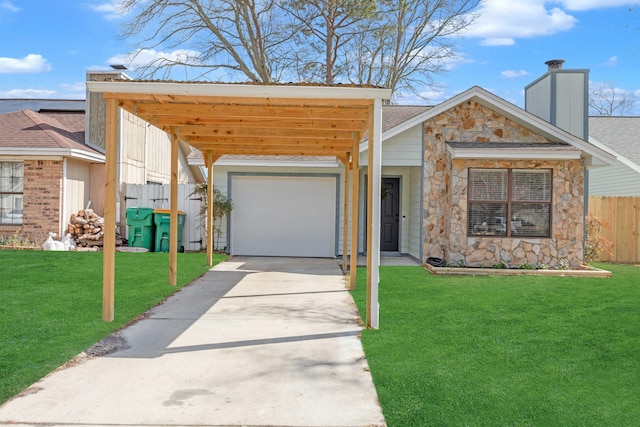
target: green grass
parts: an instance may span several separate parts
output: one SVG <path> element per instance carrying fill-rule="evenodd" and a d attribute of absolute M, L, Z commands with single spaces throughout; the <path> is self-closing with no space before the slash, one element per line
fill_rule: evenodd
<path fill-rule="evenodd" d="M 361 338 L 388 426 L 640 426 L 640 267 L 627 265 L 599 265 L 614 272 L 611 279 L 530 276 L 512 277 L 452 277 L 432 276 L 419 267 L 381 267 L 379 288 L 380 330 L 364 330 Z M 366 270 L 359 272 L 358 289 L 352 293 L 360 310 L 364 314 L 365 282 Z"/>
<path fill-rule="evenodd" d="M 178 253 L 178 287 L 168 286 L 168 253 L 116 253 L 115 306 L 115 320 L 109 323 L 102 321 L 102 252 L 64 252 L 0 250 L 0 404 L 78 354 L 160 302 L 178 289 L 203 274 L 207 270 L 205 254 L 199 253 Z M 222 260 L 224 256 L 214 256 L 215 263 Z"/>

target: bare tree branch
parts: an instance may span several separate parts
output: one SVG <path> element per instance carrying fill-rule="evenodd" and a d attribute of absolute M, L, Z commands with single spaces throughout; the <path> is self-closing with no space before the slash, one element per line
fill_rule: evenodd
<path fill-rule="evenodd" d="M 612 83 L 605 83 L 591 89 L 589 93 L 589 106 L 592 115 L 603 116 L 621 116 L 632 113 L 637 99 L 633 93 L 616 88 Z"/>
<path fill-rule="evenodd" d="M 224 69 L 240 73 L 251 81 L 260 82 L 272 82 L 275 78 L 273 70 L 283 67 L 272 65 L 281 55 L 280 50 L 293 35 L 285 30 L 292 29 L 279 24 L 278 16 L 281 11 L 275 4 L 275 0 L 183 0 L 177 1 L 155 0 L 122 0 L 124 9 L 133 11 L 134 17 L 123 26 L 122 38 L 142 38 L 137 44 L 137 52 L 157 48 L 170 49 L 187 47 L 200 54 L 188 58 L 190 62 L 176 60 L 169 58 L 159 58 L 141 69 L 142 77 L 152 77 L 162 71 L 168 72 L 176 66 L 201 68 L 210 67 L 210 71 L 199 74 L 203 76 L 215 70 Z"/>
<path fill-rule="evenodd" d="M 348 59 L 349 79 L 356 83 L 374 84 L 392 89 L 394 93 L 406 91 L 419 95 L 419 90 L 425 86 L 429 87 L 433 86 L 433 76 L 443 72 L 447 61 L 455 57 L 454 44 L 451 38 L 472 23 L 477 17 L 474 11 L 481 0 L 437 0 L 433 1 L 413 0 L 400 0 L 396 2 L 388 2 L 378 14 L 378 27 L 371 31 L 361 34 L 359 50 Z"/>
<path fill-rule="evenodd" d="M 232 79 L 246 78 L 251 81 L 269 83 L 283 79 L 327 83 L 349 82 L 387 87 L 396 92 L 405 91 L 419 94 L 421 90 L 433 85 L 433 76 L 445 70 L 446 62 L 455 56 L 453 37 L 473 22 L 476 16 L 474 11 L 482 0 L 119 0 L 132 17 L 123 27 L 122 38 L 138 40 L 132 57 L 154 54 L 140 69 L 143 78 L 162 75 L 165 79 L 181 68 L 189 77 L 205 78 L 227 72 Z"/>

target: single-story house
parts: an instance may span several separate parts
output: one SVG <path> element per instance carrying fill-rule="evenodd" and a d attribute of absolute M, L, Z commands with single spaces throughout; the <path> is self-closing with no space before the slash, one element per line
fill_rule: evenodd
<path fill-rule="evenodd" d="M 583 246 L 586 170 L 614 162 L 615 156 L 585 140 L 588 72 L 551 67 L 547 73 L 527 88 L 528 112 L 479 87 L 474 87 L 438 105 L 431 107 L 384 106 L 382 113 L 382 181 L 380 223 L 380 249 L 383 255 L 408 255 L 424 263 L 431 257 L 444 258 L 447 262 L 470 266 L 489 266 L 500 263 L 510 266 L 545 264 L 553 267 L 564 261 L 575 267 L 583 262 Z M 227 250 L 236 255 L 295 256 L 334 257 L 344 253 L 343 207 L 345 190 L 345 166 L 334 157 L 258 156 L 226 155 L 214 162 L 214 186 L 232 200 L 234 207 L 224 230 Z M 360 208 L 358 253 L 365 252 L 366 191 L 361 187 L 358 198 Z M 367 141 L 360 145 L 360 182 L 366 182 L 368 158 Z M 195 151 L 189 157 L 190 164 L 203 165 L 202 155 Z"/>
<path fill-rule="evenodd" d="M 616 156 L 617 160 L 611 165 L 589 171 L 589 195 L 598 196 L 640 196 L 640 117 L 598 116 L 589 117 L 589 142 Z"/>

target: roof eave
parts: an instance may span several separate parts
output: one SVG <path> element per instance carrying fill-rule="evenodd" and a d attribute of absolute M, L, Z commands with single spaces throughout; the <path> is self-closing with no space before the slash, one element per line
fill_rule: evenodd
<path fill-rule="evenodd" d="M 316 86 L 306 85 L 263 85 L 241 84 L 195 83 L 155 82 L 119 82 L 87 82 L 88 92 L 143 94 L 156 94 L 182 96 L 256 97 L 267 98 L 352 99 L 378 99 L 387 100 L 391 98 L 392 93 L 391 89 L 363 87 Z"/>
<path fill-rule="evenodd" d="M 67 148 L 10 148 L 0 147 L 0 156 L 31 157 L 67 157 L 95 163 L 105 163 L 105 156 L 99 153 L 94 153 L 79 149 Z"/>

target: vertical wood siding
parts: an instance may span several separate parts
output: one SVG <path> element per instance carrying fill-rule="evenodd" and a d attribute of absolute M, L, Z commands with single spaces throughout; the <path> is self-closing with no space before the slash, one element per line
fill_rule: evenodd
<path fill-rule="evenodd" d="M 182 236 L 182 244 L 187 251 L 197 251 L 204 248 L 205 238 L 205 230 L 201 229 L 199 220 L 200 202 L 196 197 L 191 195 L 195 187 L 195 184 L 179 184 L 178 189 L 178 209 L 186 213 Z M 158 209 L 169 209 L 170 205 L 170 185 L 157 185 L 127 184 L 123 186 L 123 212 L 132 207 L 140 207 Z M 128 228 L 125 223 L 121 227 L 128 239 Z"/>

